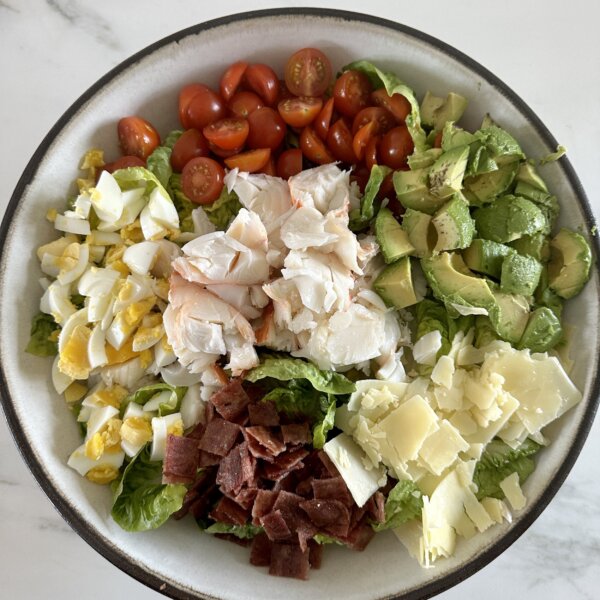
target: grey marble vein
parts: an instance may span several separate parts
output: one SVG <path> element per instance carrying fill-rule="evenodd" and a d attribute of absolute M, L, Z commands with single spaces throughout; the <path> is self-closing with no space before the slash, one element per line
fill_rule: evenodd
<path fill-rule="evenodd" d="M 109 23 L 99 14 L 88 7 L 81 4 L 73 0 L 46 0 L 48 6 L 56 13 L 69 23 L 79 28 L 93 36 L 97 41 L 110 48 L 116 50 L 120 50 L 121 46 Z"/>

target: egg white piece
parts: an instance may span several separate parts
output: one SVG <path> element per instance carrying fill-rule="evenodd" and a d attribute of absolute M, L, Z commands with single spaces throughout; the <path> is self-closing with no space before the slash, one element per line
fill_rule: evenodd
<path fill-rule="evenodd" d="M 168 434 L 168 429 L 175 426 L 178 422 L 182 421 L 181 413 L 174 413 L 163 417 L 156 417 L 152 419 L 152 425 L 153 435 L 150 460 L 153 461 L 163 460 L 165 456 L 167 438 Z"/>
<path fill-rule="evenodd" d="M 187 391 L 181 402 L 180 411 L 185 431 L 204 420 L 205 402 L 201 399 L 200 389 L 201 387 L 198 383 L 193 385 L 189 386 Z"/>
<path fill-rule="evenodd" d="M 63 325 L 77 310 L 70 300 L 71 292 L 69 285 L 61 285 L 58 281 L 54 281 L 48 288 L 42 297 L 40 304 L 40 311 L 51 314 L 59 325 Z"/>
<path fill-rule="evenodd" d="M 87 267 L 89 262 L 89 246 L 86 244 L 79 244 L 79 252 L 76 264 L 70 270 L 61 269 L 57 277 L 58 281 L 63 285 L 69 284 L 75 281 L 83 274 Z"/>
<path fill-rule="evenodd" d="M 129 268 L 132 272 L 142 276 L 147 275 L 152 268 L 156 260 L 160 247 L 156 242 L 148 241 L 134 244 L 126 249 L 123 256 L 123 261 Z"/>
<path fill-rule="evenodd" d="M 90 266 L 81 277 L 78 282 L 77 286 L 79 294 L 86 296 L 93 296 L 97 297 L 111 294 L 120 275 L 118 271 L 108 268 L 101 268 Z"/>
<path fill-rule="evenodd" d="M 57 214 L 54 224 L 56 230 L 79 235 L 88 235 L 91 230 L 89 221 L 88 221 L 71 211 L 67 211 L 64 215 Z"/>
<path fill-rule="evenodd" d="M 90 439 L 96 433 L 102 429 L 107 423 L 111 419 L 119 415 L 119 410 L 113 406 L 108 405 L 100 407 L 93 408 L 87 423 L 86 441 Z"/>
<path fill-rule="evenodd" d="M 63 373 L 58 369 L 58 363 L 60 358 L 58 354 L 54 360 L 52 367 L 51 374 L 52 382 L 55 389 L 58 394 L 61 394 L 73 383 L 74 379 Z"/>
<path fill-rule="evenodd" d="M 106 338 L 105 333 L 99 324 L 96 324 L 92 331 L 88 344 L 88 359 L 91 369 L 103 366 L 108 362 L 105 346 Z"/>
<path fill-rule="evenodd" d="M 146 402 L 143 406 L 143 412 L 149 412 L 158 411 L 161 404 L 169 401 L 172 392 L 169 390 L 165 390 L 156 394 Z"/>
<path fill-rule="evenodd" d="M 114 223 L 121 217 L 124 206 L 121 189 L 112 174 L 103 170 L 97 184 L 91 195 L 91 202 L 98 217 L 102 221 L 110 223 Z"/>
<path fill-rule="evenodd" d="M 88 311 L 86 306 L 70 316 L 64 324 L 59 335 L 58 346 L 59 354 L 63 351 L 64 347 L 72 335 L 75 328 L 81 325 L 87 325 L 88 321 Z"/>
<path fill-rule="evenodd" d="M 103 466 L 110 466 L 118 469 L 122 466 L 125 457 L 125 453 L 121 451 L 113 451 L 104 453 L 100 459 L 96 461 L 87 457 L 85 444 L 83 444 L 72 453 L 67 462 L 68 466 L 77 471 L 80 475 L 85 476 L 92 468 Z"/>

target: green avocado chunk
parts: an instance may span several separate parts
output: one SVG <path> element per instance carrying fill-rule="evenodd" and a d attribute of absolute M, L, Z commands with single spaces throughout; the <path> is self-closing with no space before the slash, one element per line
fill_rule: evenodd
<path fill-rule="evenodd" d="M 518 162 L 514 162 L 505 165 L 495 170 L 464 178 L 464 193 L 470 204 L 474 206 L 479 206 L 492 201 L 507 190 L 512 183 L 518 166 Z"/>
<path fill-rule="evenodd" d="M 477 209 L 473 215 L 479 237 L 502 243 L 510 242 L 526 235 L 530 235 L 542 230 L 547 225 L 547 221 L 543 213 L 537 205 L 529 200 L 518 196 L 506 195 L 497 199 L 493 204 Z"/>
<path fill-rule="evenodd" d="M 429 172 L 430 191 L 435 196 L 446 199 L 462 189 L 462 183 L 469 155 L 469 150 L 468 146 L 459 146 L 442 154 L 435 162 L 432 166 Z"/>
<path fill-rule="evenodd" d="M 420 109 L 421 121 L 424 126 L 431 127 L 436 130 L 441 130 L 447 121 L 458 121 L 461 117 L 466 109 L 468 102 L 464 97 L 456 93 L 450 92 L 445 99 L 434 95 L 427 91 L 422 101 Z"/>
<path fill-rule="evenodd" d="M 550 248 L 548 236 L 541 232 L 530 235 L 525 235 L 520 238 L 509 243 L 509 246 L 515 250 L 520 254 L 526 256 L 530 256 L 540 262 L 545 263 L 550 259 Z"/>
<path fill-rule="evenodd" d="M 404 256 L 412 254 L 415 250 L 414 246 L 410 243 L 408 235 L 389 209 L 384 207 L 379 212 L 375 221 L 375 234 L 386 263 L 389 264 Z"/>
<path fill-rule="evenodd" d="M 394 188 L 398 199 L 405 208 L 409 208 L 430 214 L 433 214 L 446 200 L 432 195 L 429 189 L 429 167 L 412 171 L 398 171 L 394 172 L 393 177 Z"/>
<path fill-rule="evenodd" d="M 468 269 L 459 253 L 451 252 L 443 252 L 438 255 L 422 259 L 421 264 L 423 272 L 435 297 L 445 303 L 447 307 L 456 310 L 453 305 L 478 308 L 489 310 L 495 306 L 495 299 L 486 280 L 478 277 Z"/>
<path fill-rule="evenodd" d="M 519 349 L 529 348 L 532 352 L 545 352 L 551 349 L 561 341 L 562 337 L 562 327 L 559 319 L 553 311 L 547 307 L 539 307 L 530 314 L 528 322 L 524 332 L 518 345 Z"/>
<path fill-rule="evenodd" d="M 538 286 L 542 269 L 541 263 L 531 256 L 524 256 L 514 252 L 506 257 L 502 264 L 501 273 L 501 290 L 506 293 L 513 294 L 519 294 L 525 296 L 532 296 Z"/>
<path fill-rule="evenodd" d="M 538 173 L 533 165 L 527 162 L 523 162 L 519 167 L 515 178 L 518 183 L 523 183 L 527 184 L 533 188 L 543 192 L 548 193 L 548 189 L 545 183 Z"/>
<path fill-rule="evenodd" d="M 550 241 L 551 253 L 551 259 L 548 266 L 549 287 L 561 297 L 567 299 L 575 296 L 580 292 L 589 278 L 592 259 L 591 249 L 583 236 L 571 230 L 564 228 Z"/>
<path fill-rule="evenodd" d="M 430 148 L 422 152 L 414 153 L 408 157 L 407 161 L 410 169 L 413 171 L 427 168 L 434 164 L 443 151 L 441 148 Z"/>
<path fill-rule="evenodd" d="M 421 300 L 416 294 L 412 278 L 410 257 L 406 256 L 389 265 L 380 273 L 373 284 L 373 288 L 385 302 L 389 306 L 401 309 L 415 304 Z"/>
<path fill-rule="evenodd" d="M 475 229 L 474 222 L 470 215 L 468 203 L 459 195 L 455 195 L 455 197 L 438 210 L 433 217 L 431 222 L 435 229 L 437 234 L 437 241 L 434 248 L 434 252 L 466 248 L 471 244 Z"/>
<path fill-rule="evenodd" d="M 496 303 L 489 311 L 489 317 L 493 327 L 497 334 L 504 340 L 514 345 L 519 342 L 527 325 L 530 311 L 529 305 L 525 296 L 514 294 L 508 294 L 493 288 L 492 292 Z"/>
<path fill-rule="evenodd" d="M 480 239 L 474 239 L 469 247 L 465 249 L 462 253 L 463 258 L 467 266 L 472 270 L 492 277 L 499 280 L 501 276 L 502 264 L 505 258 L 510 254 L 514 252 L 510 247 L 490 240 Z"/>
<path fill-rule="evenodd" d="M 539 283 L 534 295 L 536 306 L 541 307 L 547 307 L 560 319 L 562 315 L 564 300 L 548 287 L 548 270 L 547 265 L 544 265 L 542 271 Z"/>
<path fill-rule="evenodd" d="M 494 328 L 488 316 L 479 315 L 475 317 L 475 334 L 474 343 L 477 348 L 483 347 L 499 339 L 499 337 Z"/>
<path fill-rule="evenodd" d="M 432 217 L 428 214 L 412 209 L 407 209 L 403 217 L 402 226 L 403 230 L 407 233 L 409 241 L 414 248 L 414 256 L 421 258 L 431 256 L 436 244 L 437 236 L 435 228 L 432 224 Z"/>

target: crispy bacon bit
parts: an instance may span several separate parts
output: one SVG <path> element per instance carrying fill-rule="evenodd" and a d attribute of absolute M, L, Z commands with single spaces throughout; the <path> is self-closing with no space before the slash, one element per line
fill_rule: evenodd
<path fill-rule="evenodd" d="M 248 405 L 248 407 L 250 424 L 254 426 L 266 426 L 264 427 L 279 426 L 280 421 L 275 404 L 271 402 L 260 402 Z"/>
<path fill-rule="evenodd" d="M 241 430 L 240 426 L 229 422 L 221 418 L 215 418 L 206 425 L 204 433 L 199 442 L 199 448 L 204 451 L 214 455 L 223 456 L 227 455 L 235 443 Z"/>
<path fill-rule="evenodd" d="M 281 510 L 275 510 L 260 518 L 260 523 L 264 528 L 265 532 L 271 541 L 280 541 L 291 537 L 292 533 L 282 514 Z"/>
<path fill-rule="evenodd" d="M 309 563 L 309 554 L 308 550 L 303 552 L 299 546 L 283 543 L 273 543 L 271 549 L 271 559 L 269 569 L 269 574 L 277 576 L 290 577 L 304 580 L 308 579 Z"/>
<path fill-rule="evenodd" d="M 198 467 L 199 457 L 199 453 L 197 440 L 190 438 L 180 436 L 168 435 L 167 439 L 164 463 L 163 464 L 163 483 L 172 484 L 192 484 L 195 480 Z"/>
<path fill-rule="evenodd" d="M 281 428 L 284 443 L 286 444 L 301 445 L 311 443 L 312 439 L 308 423 L 303 423 L 299 424 L 294 424 L 282 425 Z"/>
<path fill-rule="evenodd" d="M 239 419 L 243 414 L 250 400 L 239 379 L 233 379 L 226 385 L 214 393 L 210 398 L 210 402 L 218 413 L 225 419 L 229 421 L 233 421 Z"/>
<path fill-rule="evenodd" d="M 220 522 L 237 525 L 242 525 L 246 523 L 248 516 L 248 512 L 235 502 L 227 497 L 222 497 L 217 504 L 209 514 L 209 517 L 214 520 Z"/>

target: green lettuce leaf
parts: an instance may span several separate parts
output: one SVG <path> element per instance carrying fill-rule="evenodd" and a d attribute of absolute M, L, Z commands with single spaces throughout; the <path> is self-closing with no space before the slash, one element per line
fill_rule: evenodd
<path fill-rule="evenodd" d="M 210 534 L 228 534 L 233 535 L 241 539 L 251 539 L 263 531 L 263 528 L 252 524 L 236 525 L 219 522 L 216 522 L 207 527 L 204 531 Z"/>
<path fill-rule="evenodd" d="M 534 455 L 543 447 L 528 438 L 515 450 L 500 440 L 496 439 L 489 443 L 477 464 L 475 470 L 473 480 L 478 487 L 477 498 L 481 500 L 482 498 L 489 497 L 504 499 L 505 496 L 499 484 L 513 472 L 518 472 L 520 484 L 524 483 L 535 467 Z"/>
<path fill-rule="evenodd" d="M 173 130 L 167 135 L 163 141 L 162 146 L 172 150 L 175 144 L 179 139 L 184 132 L 181 130 Z"/>
<path fill-rule="evenodd" d="M 316 390 L 326 393 L 335 394 L 349 394 L 356 390 L 354 383 L 338 372 L 320 370 L 313 364 L 297 358 L 267 358 L 262 364 L 249 371 L 245 378 L 249 381 L 254 382 L 268 377 L 284 381 L 295 379 L 307 379 Z"/>
<path fill-rule="evenodd" d="M 376 211 L 375 200 L 383 181 L 391 170 L 390 168 L 384 166 L 374 165 L 371 170 L 370 174 L 361 203 L 360 208 L 354 209 L 350 212 L 350 217 L 349 228 L 353 231 L 360 231 L 369 225 L 371 221 L 376 215 Z"/>
<path fill-rule="evenodd" d="M 385 503 L 385 521 L 382 523 L 372 523 L 372 526 L 375 531 L 381 531 L 395 528 L 408 521 L 420 515 L 422 510 L 423 505 L 422 494 L 415 484 L 411 481 L 405 480 L 400 480 L 389 493 Z"/>
<path fill-rule="evenodd" d="M 220 196 L 216 201 L 211 204 L 202 206 L 209 219 L 218 230 L 225 230 L 229 224 L 238 213 L 242 206 L 235 192 L 228 192 L 226 187 L 224 186 Z"/>
<path fill-rule="evenodd" d="M 262 401 L 267 402 L 269 401 L 274 403 L 278 411 L 284 413 L 293 418 L 306 417 L 313 423 L 321 421 L 327 413 L 330 403 L 327 395 L 316 390 L 306 380 L 297 380 L 291 379 L 286 387 L 276 387 L 271 390 L 264 396 Z"/>
<path fill-rule="evenodd" d="M 567 153 L 567 149 L 562 145 L 558 145 L 556 151 L 548 154 L 544 157 L 539 160 L 539 165 L 543 165 L 548 163 L 553 162 L 559 159 Z"/>
<path fill-rule="evenodd" d="M 113 176 L 122 190 L 127 190 L 141 187 L 145 187 L 144 197 L 149 197 L 152 191 L 157 188 L 162 196 L 172 203 L 172 199 L 164 186 L 156 175 L 149 170 L 143 167 L 129 167 L 124 169 L 120 169 L 114 172 Z"/>
<path fill-rule="evenodd" d="M 126 467 L 121 477 L 113 487 L 113 505 L 111 513 L 114 520 L 121 528 L 127 531 L 145 531 L 157 528 L 164 524 L 171 515 L 182 507 L 184 497 L 187 492 L 186 486 L 178 484 L 161 484 L 162 461 L 150 461 L 149 443 L 145 445 L 132 459 Z"/>
<path fill-rule="evenodd" d="M 387 94 L 391 96 L 396 93 L 403 95 L 409 102 L 411 106 L 411 112 L 406 118 L 406 124 L 414 143 L 415 151 L 419 152 L 425 149 L 426 143 L 426 136 L 424 131 L 421 126 L 420 109 L 413 90 L 395 75 L 391 73 L 383 72 L 370 62 L 364 60 L 360 60 L 347 65 L 341 71 L 356 70 L 363 72 L 370 80 L 375 89 L 385 87 Z"/>
<path fill-rule="evenodd" d="M 325 414 L 321 420 L 314 425 L 313 430 L 313 447 L 318 449 L 323 448 L 327 438 L 327 433 L 332 430 L 334 426 L 336 407 L 336 400 L 334 396 L 330 395 L 329 398 L 329 405 Z"/>
<path fill-rule="evenodd" d="M 177 173 L 173 173 L 169 180 L 169 189 L 171 193 L 173 201 L 179 217 L 181 232 L 193 232 L 194 228 L 192 216 L 192 212 L 196 207 L 187 197 L 183 192 L 181 182 L 181 175 Z"/>
<path fill-rule="evenodd" d="M 138 404 L 143 405 L 158 394 L 165 391 L 170 391 L 171 393 L 168 401 L 160 404 L 158 410 L 159 416 L 165 416 L 174 413 L 178 411 L 182 400 L 186 393 L 188 388 L 183 386 L 176 387 L 165 383 L 159 383 L 151 385 L 144 386 L 126 397 L 122 405 L 122 414 L 130 402 L 134 402 Z"/>
<path fill-rule="evenodd" d="M 169 190 L 169 183 L 172 173 L 173 173 L 170 160 L 173 146 L 183 132 L 176 130 L 168 134 L 161 146 L 157 147 L 147 159 L 147 169 L 155 175 L 165 189 Z"/>
<path fill-rule="evenodd" d="M 315 542 L 322 545 L 327 544 L 335 544 L 344 546 L 345 544 L 341 541 L 333 537 L 321 533 L 317 533 L 313 538 Z"/>
<path fill-rule="evenodd" d="M 33 317 L 30 330 L 30 339 L 25 349 L 30 354 L 42 357 L 55 356 L 58 352 L 58 342 L 50 339 L 51 335 L 60 328 L 51 315 L 40 312 Z"/>

